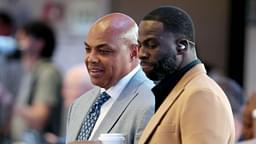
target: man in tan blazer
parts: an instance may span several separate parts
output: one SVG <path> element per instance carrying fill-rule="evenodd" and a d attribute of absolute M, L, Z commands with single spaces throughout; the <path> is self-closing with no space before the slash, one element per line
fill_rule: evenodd
<path fill-rule="evenodd" d="M 161 7 L 151 12 L 144 17 L 139 26 L 139 38 L 140 48 L 139 55 L 143 69 L 146 74 L 150 79 L 155 81 L 157 84 L 152 90 L 156 97 L 156 112 L 147 125 L 139 141 L 139 144 L 234 144 L 235 133 L 232 112 L 228 99 L 222 89 L 211 79 L 207 75 L 204 66 L 196 56 L 194 28 L 193 23 L 189 15 L 179 8 L 170 6 L 165 7 Z"/>

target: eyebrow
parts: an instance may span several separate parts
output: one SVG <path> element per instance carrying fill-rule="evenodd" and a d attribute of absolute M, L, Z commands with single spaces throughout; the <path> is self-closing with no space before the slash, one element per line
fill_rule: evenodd
<path fill-rule="evenodd" d="M 105 46 L 109 46 L 105 43 L 98 45 L 94 48 L 100 48 Z M 88 43 L 84 42 L 84 45 L 87 47 L 91 47 Z"/>
<path fill-rule="evenodd" d="M 158 39 L 154 37 L 149 37 L 147 38 L 142 41 L 137 40 L 139 41 L 137 42 L 143 43 L 153 40 L 154 40 Z"/>
<path fill-rule="evenodd" d="M 89 44 L 88 45 L 85 41 L 84 44 L 84 45 L 88 47 L 90 47 Z"/>

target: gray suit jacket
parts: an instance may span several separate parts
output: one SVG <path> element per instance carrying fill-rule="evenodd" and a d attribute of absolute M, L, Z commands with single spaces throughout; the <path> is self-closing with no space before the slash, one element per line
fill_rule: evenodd
<path fill-rule="evenodd" d="M 96 141 L 101 133 L 122 133 L 126 135 L 127 140 L 128 144 L 133 144 L 138 142 L 139 138 L 147 123 L 151 117 L 154 113 L 155 105 L 155 99 L 153 93 L 150 91 L 154 84 L 145 75 L 141 69 L 132 77 L 132 78 L 124 89 L 107 114 L 91 139 Z M 75 141 L 79 131 L 84 118 L 93 102 L 100 93 L 100 88 L 98 87 L 91 90 L 80 97 L 70 106 L 67 123 L 67 137 L 66 142 Z"/>

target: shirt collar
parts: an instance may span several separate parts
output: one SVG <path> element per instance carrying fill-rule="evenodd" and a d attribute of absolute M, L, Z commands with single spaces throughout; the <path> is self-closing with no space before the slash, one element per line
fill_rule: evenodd
<path fill-rule="evenodd" d="M 115 100 L 116 100 L 126 86 L 131 79 L 136 73 L 138 70 L 139 72 L 140 66 L 141 65 L 138 65 L 130 72 L 117 82 L 117 84 L 113 86 L 106 90 L 107 89 L 101 88 L 101 92 L 107 91 L 105 92 L 110 95 L 112 99 L 113 98 Z"/>
<path fill-rule="evenodd" d="M 181 69 L 174 73 L 170 75 L 169 75 L 160 82 L 154 87 L 152 88 L 152 92 L 153 92 L 156 98 L 156 107 L 155 105 L 156 111 L 159 106 L 160 106 L 163 101 L 168 95 L 179 81 L 185 74 L 187 72 L 193 67 L 202 62 L 198 59 L 193 61 Z"/>

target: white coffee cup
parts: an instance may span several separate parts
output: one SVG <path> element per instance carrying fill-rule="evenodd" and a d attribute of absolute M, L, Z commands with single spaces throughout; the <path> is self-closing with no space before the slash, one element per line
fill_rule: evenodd
<path fill-rule="evenodd" d="M 103 143 L 101 144 L 125 144 L 125 136 L 123 134 L 119 133 L 103 133 L 105 134 L 101 134 L 98 139 Z"/>

